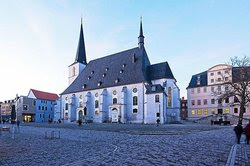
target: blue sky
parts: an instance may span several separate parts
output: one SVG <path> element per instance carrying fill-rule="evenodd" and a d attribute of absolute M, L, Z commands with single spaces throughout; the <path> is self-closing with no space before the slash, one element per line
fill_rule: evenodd
<path fill-rule="evenodd" d="M 137 40 L 139 28 L 139 17 L 143 16 L 143 24 L 145 40 L 145 46 L 149 57 L 152 64 L 161 62 L 168 61 L 177 80 L 177 83 L 181 90 L 181 96 L 186 96 L 186 89 L 192 75 L 206 70 L 215 64 L 228 62 L 231 56 L 250 56 L 250 1 L 246 0 L 233 1 L 227 0 L 204 0 L 200 1 L 194 0 L 159 0 L 155 1 L 145 0 L 91 0 L 87 1 L 53 0 L 0 0 L 0 52 L 1 62 L 0 69 L 1 73 L 0 88 L 0 101 L 8 99 L 14 98 L 17 92 L 20 95 L 27 95 L 29 89 L 32 88 L 51 92 L 60 93 L 67 87 L 68 67 L 74 60 L 79 36 L 80 24 L 80 18 L 83 17 L 86 52 L 88 61 L 137 46 Z"/>

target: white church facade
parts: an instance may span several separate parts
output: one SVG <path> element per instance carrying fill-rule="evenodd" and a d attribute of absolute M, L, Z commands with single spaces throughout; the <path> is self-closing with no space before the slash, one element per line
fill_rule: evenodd
<path fill-rule="evenodd" d="M 130 49 L 117 53 L 93 60 L 87 63 L 86 56 L 82 23 L 80 30 L 80 35 L 75 62 L 69 66 L 68 87 L 61 93 L 60 102 L 60 118 L 65 122 L 75 122 L 78 120 L 97 123 L 113 122 L 126 123 L 138 123 L 149 124 L 156 123 L 158 118 L 161 123 L 168 123 L 175 122 L 180 120 L 180 92 L 172 72 L 167 62 L 160 63 L 151 65 L 148 56 L 144 47 L 144 39 L 142 27 L 142 21 L 140 24 L 140 31 L 138 39 L 138 47 Z"/>

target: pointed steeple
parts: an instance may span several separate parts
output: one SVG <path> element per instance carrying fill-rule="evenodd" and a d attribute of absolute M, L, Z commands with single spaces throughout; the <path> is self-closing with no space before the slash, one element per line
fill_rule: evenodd
<path fill-rule="evenodd" d="M 142 22 L 142 18 L 141 16 L 140 25 L 140 30 L 138 40 L 138 46 L 139 48 L 143 48 L 144 46 L 144 38 L 143 33 Z"/>
<path fill-rule="evenodd" d="M 84 40 L 83 30 L 82 23 L 82 17 L 81 20 L 80 35 L 78 45 L 76 56 L 75 62 L 78 62 L 83 64 L 87 64 L 86 57 L 85 45 Z"/>

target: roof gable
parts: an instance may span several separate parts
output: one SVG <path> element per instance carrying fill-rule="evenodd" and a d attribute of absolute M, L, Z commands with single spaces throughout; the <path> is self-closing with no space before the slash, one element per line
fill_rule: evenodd
<path fill-rule="evenodd" d="M 31 89 L 29 93 L 29 95 L 32 94 L 36 97 L 34 98 L 41 99 L 50 100 L 54 101 L 58 99 L 59 97 L 57 94 L 46 92 L 41 91 L 33 89 Z"/>

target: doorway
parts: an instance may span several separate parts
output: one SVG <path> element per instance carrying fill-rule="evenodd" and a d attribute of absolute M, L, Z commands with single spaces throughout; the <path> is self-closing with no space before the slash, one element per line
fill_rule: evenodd
<path fill-rule="evenodd" d="M 117 108 L 113 108 L 112 111 L 111 115 L 112 121 L 110 122 L 114 123 L 118 123 L 119 121 L 119 113 Z"/>
<path fill-rule="evenodd" d="M 82 120 L 83 118 L 83 111 L 81 109 L 78 113 L 78 120 Z"/>

